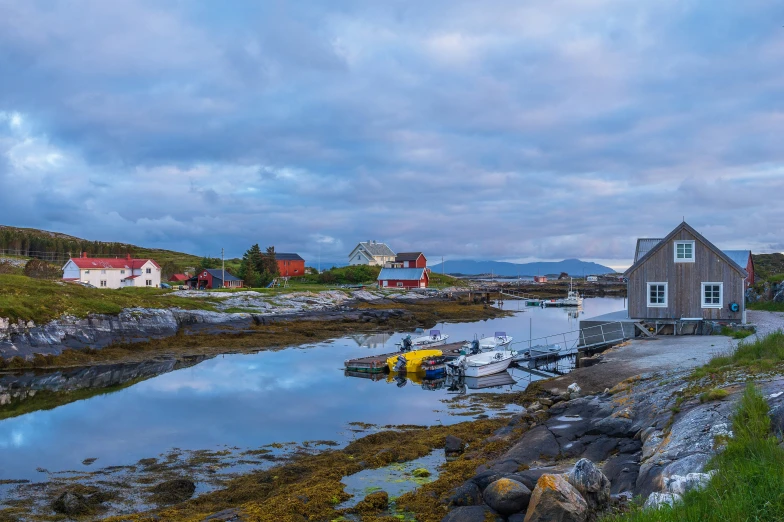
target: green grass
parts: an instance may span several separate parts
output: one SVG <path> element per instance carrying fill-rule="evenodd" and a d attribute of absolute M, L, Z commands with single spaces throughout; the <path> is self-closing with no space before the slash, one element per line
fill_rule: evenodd
<path fill-rule="evenodd" d="M 758 280 L 770 280 L 770 278 L 784 273 L 784 254 L 780 253 L 772 253 L 770 254 L 754 254 L 753 258 L 755 269 L 755 274 Z"/>
<path fill-rule="evenodd" d="M 688 492 L 680 503 L 671 508 L 643 511 L 638 508 L 631 513 L 604 518 L 605 522 L 725 522 L 744 521 L 771 522 L 784 520 L 784 452 L 771 432 L 771 424 L 767 404 L 759 391 L 749 384 L 742 396 L 732 419 L 733 437 L 727 440 L 726 449 L 712 459 L 708 467 L 718 471 L 704 490 Z"/>
<path fill-rule="evenodd" d="M 451 276 L 439 274 L 434 272 L 429 273 L 430 279 L 430 287 L 439 289 L 451 287 L 465 287 L 470 286 L 468 282 L 462 279 Z"/>
<path fill-rule="evenodd" d="M 769 301 L 762 302 L 758 302 L 752 303 L 747 304 L 747 309 L 756 310 L 770 311 L 777 312 L 784 312 L 784 303 L 781 303 Z"/>
<path fill-rule="evenodd" d="M 751 342 L 741 341 L 735 351 L 729 354 L 714 357 L 705 365 L 695 370 L 693 377 L 698 378 L 713 374 L 719 374 L 736 369 L 744 369 L 751 372 L 760 371 L 770 371 L 784 362 L 784 332 L 777 331 L 761 339 Z"/>
<path fill-rule="evenodd" d="M 26 321 L 33 321 L 39 324 L 58 318 L 65 314 L 84 317 L 91 313 L 118 314 L 125 308 L 135 307 L 158 308 L 172 308 L 216 310 L 211 299 L 194 299 L 170 296 L 171 290 L 140 288 L 129 288 L 114 290 L 87 288 L 76 284 L 34 279 L 25 276 L 4 274 L 0 276 L 0 317 L 10 319 L 15 322 L 20 319 Z"/>
<path fill-rule="evenodd" d="M 727 390 L 719 388 L 712 388 L 700 394 L 699 398 L 701 403 L 709 402 L 724 399 L 729 393 Z"/>
<path fill-rule="evenodd" d="M 721 334 L 727 336 L 731 337 L 735 339 L 744 339 L 754 334 L 754 332 L 750 330 L 737 330 L 726 326 L 722 327 Z"/>

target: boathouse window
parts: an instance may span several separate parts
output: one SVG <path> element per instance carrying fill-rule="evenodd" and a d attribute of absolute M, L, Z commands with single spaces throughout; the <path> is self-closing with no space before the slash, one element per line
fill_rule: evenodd
<path fill-rule="evenodd" d="M 702 308 L 721 308 L 723 301 L 723 283 L 712 283 L 702 283 Z"/>
<path fill-rule="evenodd" d="M 676 263 L 683 262 L 694 262 L 694 253 L 695 241 L 676 241 L 675 244 L 675 259 L 674 259 Z"/>
<path fill-rule="evenodd" d="M 668 298 L 667 291 L 667 283 L 662 282 L 647 283 L 648 291 L 648 299 L 647 303 L 648 307 L 666 307 Z"/>

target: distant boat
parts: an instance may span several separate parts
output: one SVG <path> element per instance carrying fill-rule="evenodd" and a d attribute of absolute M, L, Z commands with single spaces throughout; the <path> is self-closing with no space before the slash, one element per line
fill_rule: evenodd
<path fill-rule="evenodd" d="M 566 298 L 556 299 L 543 300 L 541 303 L 543 307 L 554 306 L 573 306 L 577 307 L 582 306 L 583 302 L 583 297 L 580 296 L 578 292 L 574 291 L 572 287 L 572 283 L 570 281 L 570 286 Z"/>
<path fill-rule="evenodd" d="M 466 356 L 461 356 L 447 364 L 447 372 L 456 375 L 463 375 L 466 377 L 481 377 L 505 371 L 511 363 L 514 356 L 513 352 L 503 351 L 496 351 L 492 352 L 484 352 L 479 354 Z"/>
<path fill-rule="evenodd" d="M 449 336 L 447 334 L 443 334 L 438 330 L 431 330 L 429 335 L 412 338 L 408 335 L 398 344 L 403 348 L 403 352 L 407 349 L 414 349 L 422 347 L 435 346 L 441 345 L 445 343 Z"/>

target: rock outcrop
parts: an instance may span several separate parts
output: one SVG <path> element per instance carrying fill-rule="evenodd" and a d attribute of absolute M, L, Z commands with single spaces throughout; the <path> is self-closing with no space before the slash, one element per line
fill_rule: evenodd
<path fill-rule="evenodd" d="M 564 475 L 554 475 L 546 474 L 541 476 L 531 496 L 529 508 L 526 513 L 525 522 L 585 522 L 589 515 L 589 506 L 576 488 L 570 484 Z"/>

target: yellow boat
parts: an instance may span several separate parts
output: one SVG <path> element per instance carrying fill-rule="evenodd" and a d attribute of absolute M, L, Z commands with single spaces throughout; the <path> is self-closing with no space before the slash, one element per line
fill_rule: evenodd
<path fill-rule="evenodd" d="M 433 349 L 423 349 L 421 350 L 415 350 L 390 357 L 387 360 L 387 365 L 391 373 L 392 372 L 400 372 L 415 373 L 421 370 L 421 365 L 424 358 L 443 355 L 441 350 Z M 405 357 L 406 362 L 404 368 L 397 366 L 398 364 L 399 357 Z"/>

